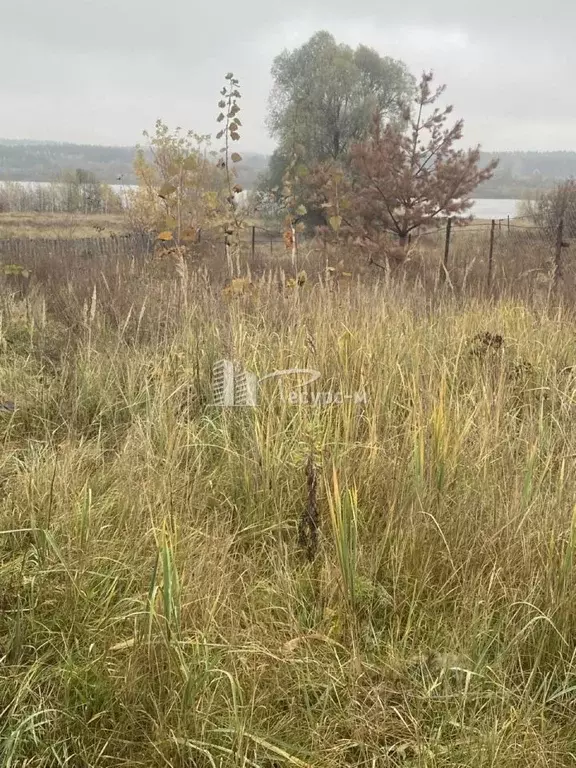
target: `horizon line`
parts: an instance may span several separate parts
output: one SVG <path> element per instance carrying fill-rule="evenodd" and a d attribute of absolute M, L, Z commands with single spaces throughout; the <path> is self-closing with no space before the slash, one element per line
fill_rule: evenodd
<path fill-rule="evenodd" d="M 60 146 L 93 147 L 112 149 L 118 149 L 135 150 L 140 144 L 128 144 L 94 143 L 83 141 L 60 140 L 0 137 L 0 146 L 8 146 L 12 144 L 24 146 Z M 480 148 L 481 153 L 495 155 L 519 153 L 528 154 L 551 154 L 576 153 L 576 146 L 572 149 L 512 149 L 500 150 Z M 273 151 L 267 152 L 257 151 L 253 149 L 247 148 L 242 150 L 245 154 L 258 155 L 264 157 L 270 157 Z"/>

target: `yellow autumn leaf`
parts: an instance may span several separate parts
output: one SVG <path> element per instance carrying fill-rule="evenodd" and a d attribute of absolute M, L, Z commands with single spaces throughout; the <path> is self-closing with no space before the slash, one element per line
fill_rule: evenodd
<path fill-rule="evenodd" d="M 168 182 L 162 186 L 158 192 L 158 197 L 165 198 L 177 191 L 177 187 L 172 184 Z"/>
<path fill-rule="evenodd" d="M 196 229 L 192 227 L 183 230 L 181 234 L 181 240 L 184 242 L 195 242 L 197 238 L 198 234 Z"/>
<path fill-rule="evenodd" d="M 329 217 L 329 223 L 332 229 L 337 232 L 339 229 L 341 225 L 342 221 L 342 217 L 337 215 L 336 215 Z"/>

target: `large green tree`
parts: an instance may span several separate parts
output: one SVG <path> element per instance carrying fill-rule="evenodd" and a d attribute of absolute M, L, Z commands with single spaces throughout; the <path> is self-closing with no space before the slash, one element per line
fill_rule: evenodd
<path fill-rule="evenodd" d="M 382 57 L 374 50 L 362 45 L 354 49 L 346 45 L 337 43 L 334 37 L 325 30 L 313 35 L 307 43 L 292 51 L 284 51 L 275 59 L 272 70 L 273 88 L 270 97 L 268 124 L 272 136 L 278 140 L 278 148 L 271 169 L 271 176 L 275 176 L 284 165 L 283 161 L 298 147 L 306 163 L 344 157 L 352 145 L 365 139 L 368 134 L 374 114 L 378 114 L 384 123 L 403 119 L 404 103 L 411 98 L 414 81 L 403 63 L 388 57 Z"/>

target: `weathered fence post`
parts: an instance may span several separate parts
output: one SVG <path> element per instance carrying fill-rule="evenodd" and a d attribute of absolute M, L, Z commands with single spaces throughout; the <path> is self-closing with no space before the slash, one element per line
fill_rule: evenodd
<path fill-rule="evenodd" d="M 554 267 L 553 284 L 554 288 L 557 288 L 559 282 L 562 277 L 562 250 L 564 246 L 563 238 L 564 228 L 564 220 L 562 216 L 558 223 L 556 236 L 555 253 Z"/>
<path fill-rule="evenodd" d="M 452 224 L 452 218 L 448 218 L 447 223 L 445 244 L 443 262 L 441 269 L 440 276 L 440 282 L 443 284 L 445 281 L 448 274 L 448 268 L 450 249 L 451 236 Z"/>
<path fill-rule="evenodd" d="M 252 225 L 251 246 L 251 251 L 252 259 L 254 259 L 255 255 L 255 247 L 256 227 Z"/>
<path fill-rule="evenodd" d="M 496 220 L 493 219 L 491 223 L 490 240 L 489 252 L 488 267 L 487 283 L 487 287 L 490 288 L 492 281 L 493 264 L 494 244 L 495 238 Z"/>

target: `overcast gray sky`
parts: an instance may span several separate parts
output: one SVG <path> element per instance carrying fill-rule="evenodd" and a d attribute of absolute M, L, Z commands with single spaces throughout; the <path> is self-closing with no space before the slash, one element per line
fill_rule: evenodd
<path fill-rule="evenodd" d="M 243 148 L 267 153 L 273 146 L 264 126 L 272 58 L 284 48 L 300 45 L 315 31 L 327 28 L 341 42 L 369 44 L 382 53 L 403 59 L 416 75 L 424 68 L 434 68 L 438 80 L 448 85 L 448 99 L 466 121 L 466 143 L 481 143 L 485 150 L 576 149 L 576 91 L 573 80 L 576 69 L 576 2 L 572 0 L 485 0 L 384 2 L 380 0 L 291 0 L 288 4 L 264 0 L 201 0 L 13 0 L 0 0 L 2 43 L 0 47 L 0 137 L 134 145 L 159 116 L 167 123 L 214 134 L 217 97 L 223 76 L 231 68 L 240 79 L 243 92 Z"/>

